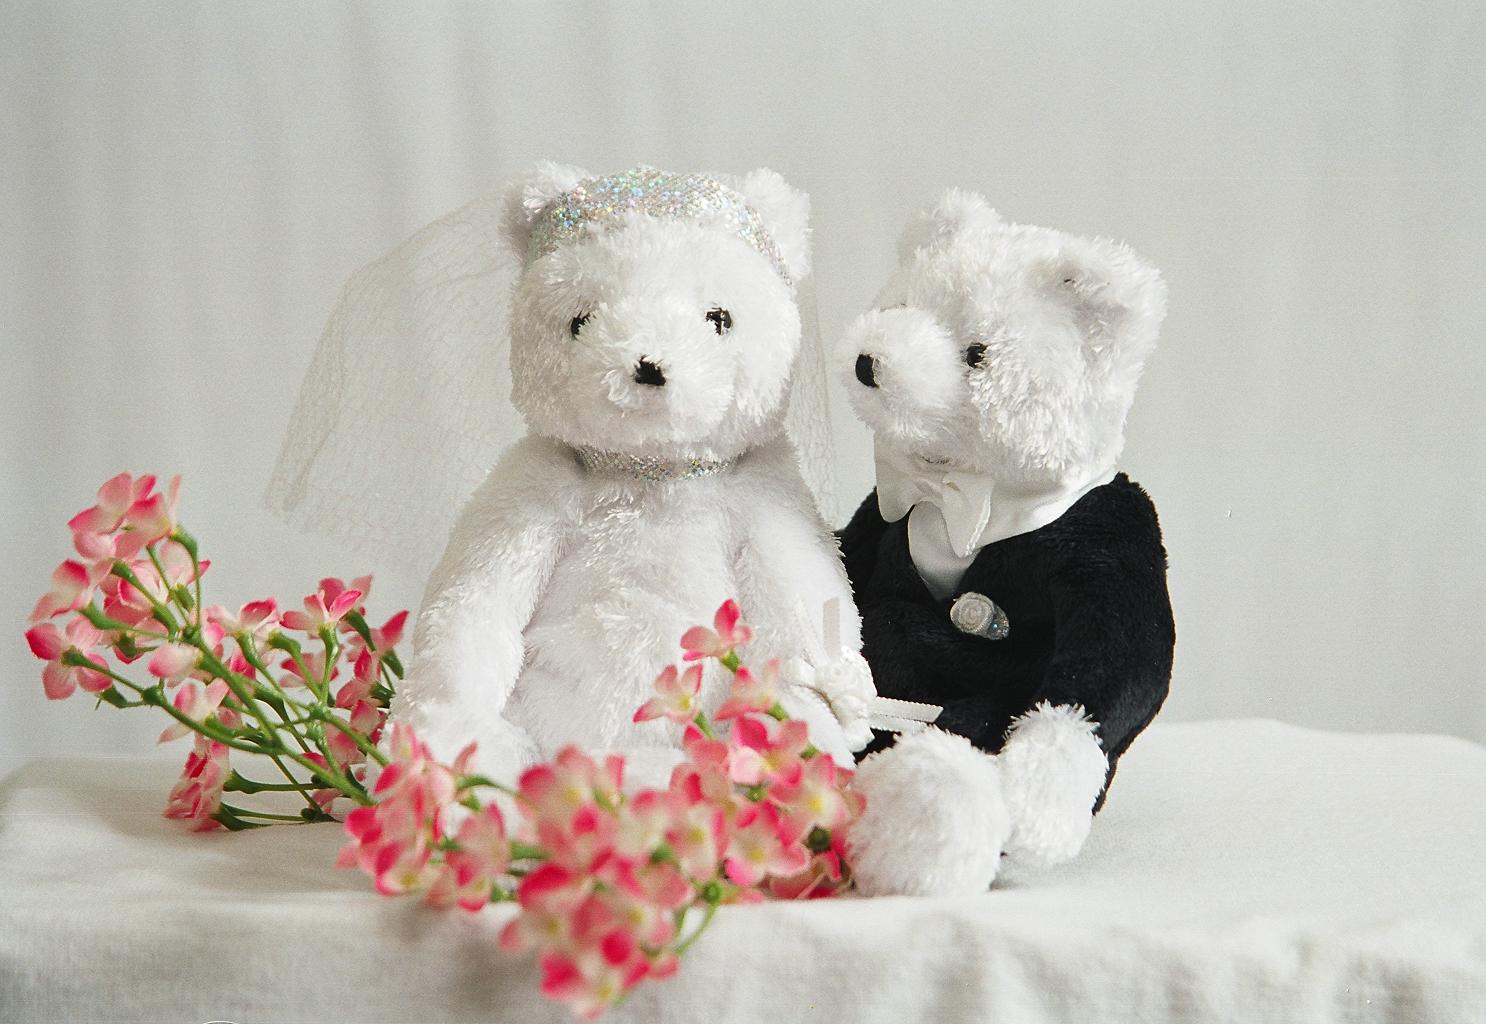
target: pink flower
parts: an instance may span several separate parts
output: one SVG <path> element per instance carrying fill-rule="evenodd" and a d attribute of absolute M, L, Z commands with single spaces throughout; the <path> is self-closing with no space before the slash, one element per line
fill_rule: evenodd
<path fill-rule="evenodd" d="M 271 598 L 245 603 L 236 615 L 232 615 L 224 607 L 217 605 L 208 607 L 205 611 L 207 621 L 215 623 L 227 634 L 236 635 L 241 633 L 260 641 L 265 640 L 278 625 L 277 602 Z"/>
<path fill-rule="evenodd" d="M 326 658 L 324 652 L 305 652 L 299 655 L 305 670 L 301 672 L 300 663 L 292 657 L 287 657 L 281 662 L 281 666 L 289 675 L 280 678 L 280 684 L 286 687 L 307 685 L 304 671 L 309 673 L 309 680 L 317 684 L 326 679 Z M 338 662 L 332 665 L 328 679 L 332 681 L 339 677 L 339 666 Z"/>
<path fill-rule="evenodd" d="M 370 651 L 362 651 L 356 658 L 353 668 L 353 678 L 343 685 L 335 696 L 335 705 L 348 709 L 355 707 L 359 702 L 372 700 L 372 690 L 380 682 L 379 663 Z"/>
<path fill-rule="evenodd" d="M 677 792 L 678 799 L 673 805 L 673 813 L 666 832 L 667 844 L 684 872 L 694 880 L 704 883 L 717 877 L 721 859 L 726 847 L 727 828 L 725 809 L 702 799 L 685 799 Z"/>
<path fill-rule="evenodd" d="M 375 744 L 379 738 L 387 711 L 365 700 L 355 703 L 347 725 Z M 331 725 L 326 731 L 327 744 L 337 764 L 343 767 L 362 762 L 366 756 L 352 737 Z"/>
<path fill-rule="evenodd" d="M 206 686 L 192 680 L 177 691 L 172 703 L 176 709 L 196 723 L 203 722 L 208 717 L 215 714 L 229 691 L 227 683 L 219 679 Z M 157 743 L 168 742 L 192 732 L 191 728 L 183 722 L 175 721 L 160 734 Z"/>
<path fill-rule="evenodd" d="M 179 543 L 169 542 L 162 545 L 157 553 L 163 569 L 163 573 L 148 559 L 138 559 L 129 564 L 129 568 L 138 582 L 138 587 L 116 576 L 105 574 L 100 585 L 107 598 L 113 600 L 115 608 L 121 606 L 138 614 L 152 614 L 151 598 L 160 603 L 166 603 L 176 587 L 191 583 L 205 573 L 211 563 L 205 559 L 194 565 L 188 551 Z M 104 606 L 107 614 L 108 600 Z"/>
<path fill-rule="evenodd" d="M 683 658 L 688 662 L 710 657 L 723 657 L 735 648 L 749 642 L 753 635 L 751 627 L 741 621 L 741 612 L 735 601 L 729 599 L 722 604 L 715 614 L 713 630 L 702 626 L 694 626 L 684 633 L 680 642 L 685 652 Z"/>
<path fill-rule="evenodd" d="M 813 856 L 803 870 L 793 875 L 785 876 L 770 876 L 765 884 L 769 895 L 776 899 L 794 900 L 822 898 L 834 895 L 845 882 L 842 857 L 837 850 L 832 849 Z"/>
<path fill-rule="evenodd" d="M 682 742 L 688 759 L 673 770 L 669 789 L 680 794 L 692 803 L 706 802 L 721 808 L 731 808 L 736 801 L 730 774 L 731 751 L 727 744 L 719 740 L 707 739 L 696 727 L 688 727 Z"/>
<path fill-rule="evenodd" d="M 94 578 L 83 564 L 73 560 L 63 562 L 52 574 L 52 589 L 38 601 L 31 615 L 33 623 L 81 608 L 91 600 L 94 584 Z"/>
<path fill-rule="evenodd" d="M 636 711 L 633 717 L 633 722 L 642 722 L 664 717 L 681 724 L 688 723 L 695 718 L 699 710 L 697 698 L 702 680 L 702 665 L 693 665 L 679 676 L 675 665 L 669 665 L 655 679 L 654 686 L 658 696 L 649 700 Z"/>
<path fill-rule="evenodd" d="M 731 776 L 734 781 L 748 786 L 794 780 L 803 768 L 802 755 L 810 746 L 807 724 L 803 720 L 793 719 L 782 721 L 751 714 L 739 718 L 732 728 Z"/>
<path fill-rule="evenodd" d="M 576 747 L 569 746 L 562 749 L 552 761 L 534 766 L 521 775 L 518 786 L 526 815 L 536 826 L 546 822 L 560 829 L 567 829 L 577 812 L 598 802 L 611 807 L 618 804 L 622 790 L 623 759 L 616 756 L 607 757 L 602 766 Z"/>
<path fill-rule="evenodd" d="M 170 793 L 164 814 L 166 818 L 189 821 L 193 831 L 207 831 L 221 826 L 214 816 L 220 809 L 223 788 L 229 776 L 229 747 L 198 734 L 192 753 L 188 755 L 181 777 Z"/>
<path fill-rule="evenodd" d="M 102 576 L 110 570 L 114 562 L 121 560 L 128 562 L 136 557 L 144 546 L 144 536 L 135 532 L 115 533 L 91 533 L 76 530 L 73 535 L 75 548 L 80 555 L 91 563 L 91 570 L 95 576 Z"/>
<path fill-rule="evenodd" d="M 674 935 L 674 923 L 670 915 L 657 905 L 627 900 L 622 893 L 596 892 L 586 896 L 564 916 L 564 941 L 550 945 L 538 959 L 543 971 L 542 991 L 545 995 L 568 1005 L 576 1014 L 589 1020 L 598 1017 L 629 989 L 652 973 L 652 955 L 645 949 L 645 939 L 652 937 L 667 943 Z M 659 931 L 646 929 L 644 922 L 647 918 L 663 922 Z M 658 955 L 665 971 L 671 969 L 671 957 Z"/>
<path fill-rule="evenodd" d="M 861 795 L 845 788 L 852 776 L 852 771 L 838 768 L 829 754 L 821 754 L 803 761 L 791 778 L 777 783 L 768 790 L 769 799 L 790 813 L 803 816 L 810 826 L 833 830 L 845 826 L 859 815 L 864 804 Z"/>
<path fill-rule="evenodd" d="M 45 622 L 31 628 L 25 635 L 31 650 L 36 657 L 47 662 L 43 672 L 44 691 L 49 699 L 65 699 L 79 687 L 88 692 L 100 693 L 109 688 L 111 680 L 106 674 L 86 667 L 65 664 L 62 659 L 68 651 L 79 651 L 100 668 L 106 668 L 106 661 L 91 650 L 103 641 L 103 635 L 85 619 L 78 617 L 69 622 L 64 632 L 51 622 Z"/>
<path fill-rule="evenodd" d="M 490 805 L 465 820 L 455 838 L 459 848 L 446 853 L 444 869 L 428 892 L 427 900 L 435 906 L 457 905 L 471 911 L 478 910 L 489 902 L 492 888 L 509 867 L 510 845 L 501 813 L 496 806 Z"/>
<path fill-rule="evenodd" d="M 152 475 L 145 475 L 136 479 L 127 473 L 121 473 L 104 483 L 98 492 L 98 504 L 79 513 L 69 521 L 68 526 L 75 532 L 83 532 L 91 534 L 108 534 L 120 529 L 126 515 L 136 503 L 146 499 L 153 490 L 157 479 Z"/>
<path fill-rule="evenodd" d="M 322 580 L 320 590 L 304 599 L 305 612 L 289 611 L 282 613 L 281 622 L 287 628 L 313 634 L 322 628 L 336 624 L 349 612 L 356 607 L 362 596 L 362 591 L 342 588 L 338 579 Z M 331 585 L 327 591 L 327 584 Z"/>
<path fill-rule="evenodd" d="M 162 680 L 169 686 L 179 682 L 196 669 L 200 655 L 195 647 L 172 641 L 161 644 L 151 656 L 147 664 L 147 671 Z"/>
<path fill-rule="evenodd" d="M 734 676 L 734 680 L 729 696 L 718 708 L 714 715 L 717 720 L 726 720 L 751 712 L 768 712 L 777 702 L 777 687 L 780 670 L 780 661 L 776 658 L 767 662 L 762 673 L 756 677 L 746 666 L 739 666 Z"/>
<path fill-rule="evenodd" d="M 500 946 L 508 951 L 522 952 L 539 946 L 562 949 L 571 947 L 571 917 L 591 890 L 593 880 L 557 864 L 545 861 L 531 870 L 518 884 L 517 897 L 523 912 L 504 927 L 499 937 Z"/>
<path fill-rule="evenodd" d="M 370 597 L 373 577 L 369 574 L 353 579 L 348 585 L 339 578 L 331 577 L 323 578 L 319 583 L 319 590 L 328 604 L 339 599 L 345 592 L 355 590 L 363 602 Z"/>
<path fill-rule="evenodd" d="M 635 862 L 616 862 L 616 868 L 605 877 L 614 887 L 604 895 L 608 910 L 612 913 L 614 921 L 639 943 L 652 949 L 663 947 L 675 938 L 677 932 L 675 912 L 693 900 L 692 884 L 675 865 L 664 863 Z"/>
<path fill-rule="evenodd" d="M 438 763 L 410 726 L 394 724 L 387 751 L 392 759 L 373 787 L 376 804 L 356 808 L 346 818 L 345 829 L 350 839 L 336 860 L 339 867 L 359 867 L 374 878 L 377 891 L 390 896 L 435 884 L 440 868 L 430 863 L 434 851 L 444 838 L 443 821 L 449 806 L 460 797 L 455 777 L 467 773 L 475 745 L 465 748 L 452 766 Z"/>
<path fill-rule="evenodd" d="M 766 876 L 795 874 L 806 868 L 811 854 L 801 841 L 805 833 L 800 821 L 786 817 L 769 803 L 750 805 L 740 813 L 731 836 L 725 862 L 728 878 L 738 885 L 753 886 Z"/>
<path fill-rule="evenodd" d="M 171 480 L 166 493 L 149 494 L 136 500 L 124 514 L 124 525 L 127 530 L 138 533 L 143 539 L 144 545 L 152 544 L 172 534 L 176 528 L 176 510 L 181 478 L 177 476 Z"/>
<path fill-rule="evenodd" d="M 409 616 L 405 609 L 390 617 L 382 626 L 369 628 L 370 643 L 363 639 L 349 621 L 341 621 L 340 628 L 345 635 L 346 655 L 359 664 L 364 658 L 369 660 L 373 679 L 383 659 L 402 640 Z"/>

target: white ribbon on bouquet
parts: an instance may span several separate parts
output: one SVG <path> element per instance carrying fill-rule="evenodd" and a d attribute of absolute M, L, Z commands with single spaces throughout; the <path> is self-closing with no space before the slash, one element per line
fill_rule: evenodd
<path fill-rule="evenodd" d="M 809 649 L 800 656 L 789 658 L 781 668 L 786 682 L 813 690 L 825 700 L 845 731 L 852 750 L 860 750 L 870 742 L 872 729 L 904 734 L 920 731 L 936 720 L 943 709 L 937 706 L 882 697 L 876 693 L 869 666 L 860 653 L 844 647 L 841 640 L 839 599 L 833 598 L 823 604 L 818 632 L 804 603 L 797 601 L 794 611 L 799 634 L 808 639 Z"/>

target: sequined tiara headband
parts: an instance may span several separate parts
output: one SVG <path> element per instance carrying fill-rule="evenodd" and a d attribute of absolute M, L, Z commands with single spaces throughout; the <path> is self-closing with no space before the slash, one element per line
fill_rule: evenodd
<path fill-rule="evenodd" d="M 712 178 L 697 174 L 670 174 L 651 167 L 643 166 L 615 174 L 587 179 L 550 201 L 538 215 L 528 239 L 528 263 L 554 251 L 561 243 L 585 234 L 592 226 L 608 224 L 631 212 L 713 224 L 730 232 L 766 257 L 787 284 L 794 284 L 777 246 L 763 225 L 762 219 L 741 194 Z"/>

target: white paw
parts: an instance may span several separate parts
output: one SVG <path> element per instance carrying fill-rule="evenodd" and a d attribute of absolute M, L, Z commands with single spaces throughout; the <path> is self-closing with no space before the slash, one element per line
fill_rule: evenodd
<path fill-rule="evenodd" d="M 1095 735 L 1099 724 L 1088 719 L 1082 708 L 1042 703 L 1014 721 L 999 757 L 1006 801 L 1014 827 L 1006 848 L 1008 857 L 1036 867 L 1061 863 L 1076 856 L 1087 838 L 1092 822 L 1092 809 L 1105 781 L 1108 763 Z"/>
<path fill-rule="evenodd" d="M 859 652 L 841 649 L 839 657 L 813 665 L 800 658 L 788 659 L 783 666 L 783 678 L 786 683 L 815 691 L 826 703 L 844 733 L 847 750 L 860 751 L 872 741 L 872 731 L 869 723 L 873 701 L 877 696 L 869 665 Z"/>
<path fill-rule="evenodd" d="M 848 859 L 858 889 L 868 895 L 968 896 L 985 892 L 997 874 L 1001 853 L 1011 828 L 996 759 L 976 749 L 962 737 L 931 728 L 901 738 L 895 746 L 869 757 L 859 765 L 854 784 L 867 798 L 866 810 L 847 837 Z"/>
<path fill-rule="evenodd" d="M 791 718 L 804 720 L 808 724 L 810 741 L 818 749 L 829 754 L 838 765 L 851 766 L 854 760 L 847 735 L 824 698 L 815 689 L 797 685 L 785 684 L 779 690 L 779 702 Z"/>

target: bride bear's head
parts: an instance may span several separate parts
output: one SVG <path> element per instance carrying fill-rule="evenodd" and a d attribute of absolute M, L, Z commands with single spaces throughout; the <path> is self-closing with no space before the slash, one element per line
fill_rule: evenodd
<path fill-rule="evenodd" d="M 514 288 L 511 323 L 512 399 L 533 432 L 572 444 L 642 456 L 730 458 L 772 437 L 781 429 L 792 369 L 800 342 L 800 319 L 793 288 L 809 269 L 808 199 L 768 169 L 737 178 L 671 174 L 644 167 L 598 178 L 572 167 L 544 163 L 511 185 L 505 196 L 505 238 L 522 267 Z"/>

